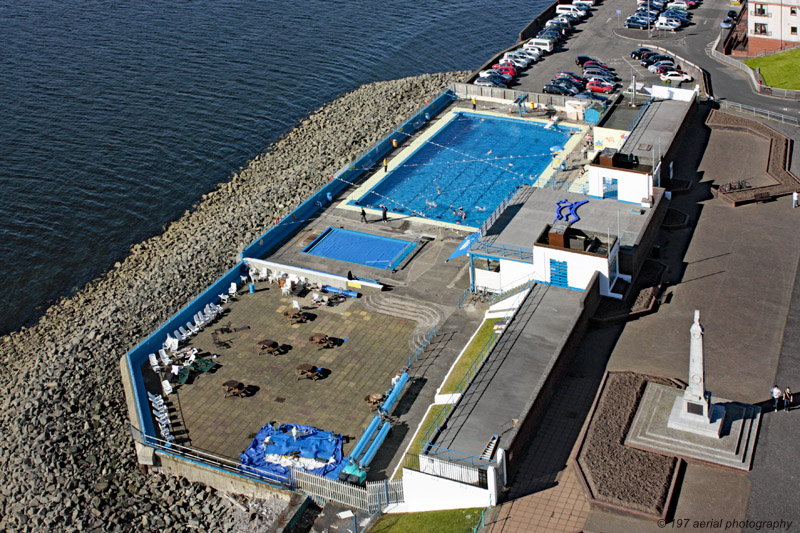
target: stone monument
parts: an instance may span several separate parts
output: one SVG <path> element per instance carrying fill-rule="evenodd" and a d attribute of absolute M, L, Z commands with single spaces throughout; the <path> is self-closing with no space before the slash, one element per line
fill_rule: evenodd
<path fill-rule="evenodd" d="M 699 318 L 699 311 L 695 311 L 694 321 L 690 329 L 689 383 L 685 390 L 656 383 L 648 383 L 646 387 L 635 416 L 625 440 L 625 444 L 632 447 L 740 470 L 750 470 L 760 419 L 760 407 L 719 398 L 716 405 L 711 400 L 711 394 L 705 390 L 703 362 L 703 330 Z"/>
<path fill-rule="evenodd" d="M 689 382 L 682 396 L 676 397 L 668 422 L 668 427 L 707 436 L 719 438 L 725 411 L 724 406 L 711 404 L 711 395 L 705 389 L 704 385 L 703 350 L 703 329 L 699 321 L 699 311 L 695 309 L 694 322 L 690 329 L 690 339 Z"/>

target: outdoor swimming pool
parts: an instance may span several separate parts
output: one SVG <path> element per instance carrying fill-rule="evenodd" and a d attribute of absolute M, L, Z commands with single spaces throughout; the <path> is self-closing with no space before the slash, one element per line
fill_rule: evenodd
<path fill-rule="evenodd" d="M 338 228 L 330 227 L 301 251 L 304 253 L 376 268 L 396 268 L 415 247 L 417 242 L 411 242 Z"/>
<path fill-rule="evenodd" d="M 410 215 L 419 214 L 431 219 L 477 227 L 493 212 L 496 207 L 520 185 L 530 184 L 545 170 L 552 159 L 551 147 L 564 146 L 570 136 L 568 128 L 557 126 L 547 129 L 541 123 L 461 112 L 456 114 L 444 127 L 368 192 L 352 204 L 375 208 L 384 203 L 391 212 Z M 457 211 L 463 207 L 463 215 Z"/>

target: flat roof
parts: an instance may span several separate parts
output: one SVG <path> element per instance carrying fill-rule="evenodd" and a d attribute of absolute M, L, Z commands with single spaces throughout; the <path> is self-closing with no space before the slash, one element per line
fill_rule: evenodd
<path fill-rule="evenodd" d="M 641 118 L 620 149 L 621 153 L 636 155 L 641 162 L 652 164 L 655 156 L 657 160 L 659 153 L 663 155 L 668 150 L 676 136 L 692 103 L 678 100 L 653 100 L 644 112 Z"/>
<path fill-rule="evenodd" d="M 535 285 L 508 328 L 502 336 L 451 415 L 446 427 L 435 440 L 434 445 L 474 456 L 480 456 L 491 437 L 505 433 L 513 427 L 512 420 L 520 418 L 529 402 L 538 395 L 561 350 L 561 341 L 581 312 L 580 302 L 585 293 L 548 285 Z"/>
<path fill-rule="evenodd" d="M 570 227 L 583 231 L 598 234 L 608 234 L 619 237 L 621 246 L 633 247 L 647 226 L 652 215 L 653 209 L 643 209 L 640 214 L 637 206 L 609 199 L 591 198 L 581 194 L 528 187 L 523 187 L 512 200 L 506 209 L 480 240 L 494 244 L 530 249 L 546 225 L 552 224 L 556 217 L 556 203 L 565 199 L 571 202 L 589 200 L 575 211 L 581 219 Z"/>

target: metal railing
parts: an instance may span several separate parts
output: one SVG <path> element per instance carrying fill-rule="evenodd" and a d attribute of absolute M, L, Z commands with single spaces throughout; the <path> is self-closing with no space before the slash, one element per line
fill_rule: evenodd
<path fill-rule="evenodd" d="M 351 508 L 374 513 L 381 512 L 386 505 L 405 502 L 402 480 L 390 480 L 367 482 L 363 488 L 352 484 L 320 476 L 298 469 L 293 468 L 291 472 L 298 491 L 310 496 L 315 502 L 323 504 L 329 500 L 337 502 Z"/>
<path fill-rule="evenodd" d="M 800 126 L 800 119 L 774 112 L 725 100 L 714 100 L 721 108 L 734 110 L 743 113 L 748 114 L 765 119 L 779 122 L 796 126 Z"/>
<path fill-rule="evenodd" d="M 764 94 L 787 99 L 800 99 L 800 91 L 796 90 L 783 89 L 774 87 L 764 84 L 762 80 L 757 79 L 757 74 L 751 68 L 741 61 L 726 55 L 718 51 L 717 46 L 720 38 L 719 36 L 712 46 L 707 49 L 707 53 L 713 58 L 723 63 L 739 70 L 747 75 L 750 81 L 752 89 L 759 94 Z M 797 119 L 794 119 L 792 123 L 797 124 Z"/>
<path fill-rule="evenodd" d="M 526 281 L 506 291 L 494 295 L 488 299 L 489 306 L 496 302 L 510 297 L 525 291 L 529 289 L 536 283 L 532 278 L 525 276 Z"/>
<path fill-rule="evenodd" d="M 481 225 L 479 229 L 480 235 L 483 237 L 489 229 L 504 211 L 519 189 L 517 185 L 514 190 L 506 196 L 503 200 L 485 221 Z"/>
<path fill-rule="evenodd" d="M 161 451 L 170 455 L 205 465 L 256 481 L 291 490 L 294 486 L 292 479 L 288 476 L 284 476 L 250 466 L 245 471 L 240 467 L 240 463 L 205 451 L 185 446 L 147 435 L 132 426 L 129 426 L 133 440 L 141 444 Z"/>
<path fill-rule="evenodd" d="M 403 466 L 408 469 L 446 479 L 479 487 L 484 489 L 488 488 L 488 479 L 486 469 L 484 465 L 478 466 L 462 464 L 464 462 L 454 462 L 430 455 L 406 454 Z"/>
<path fill-rule="evenodd" d="M 418 362 L 419 356 L 425 352 L 425 347 L 431 345 L 433 338 L 437 337 L 437 327 L 435 324 L 432 330 L 431 330 L 422 338 L 421 345 L 417 347 L 415 347 L 413 355 L 409 357 L 407 367 L 409 370 L 412 366 L 412 357 L 414 362 Z"/>
<path fill-rule="evenodd" d="M 482 252 L 493 256 L 519 260 L 526 262 L 533 263 L 533 248 L 527 249 L 515 246 L 500 244 L 496 244 L 478 240 L 470 248 L 470 252 Z"/>
<path fill-rule="evenodd" d="M 632 131 L 638 124 L 644 115 L 652 101 L 652 99 L 648 99 L 641 107 L 628 128 L 628 131 Z"/>

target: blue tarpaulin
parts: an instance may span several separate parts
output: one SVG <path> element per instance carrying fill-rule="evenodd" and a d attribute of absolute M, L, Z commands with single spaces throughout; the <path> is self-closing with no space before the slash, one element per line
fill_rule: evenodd
<path fill-rule="evenodd" d="M 333 476 L 343 462 L 342 445 L 342 436 L 328 431 L 322 431 L 314 427 L 295 424 L 283 424 L 277 430 L 269 424 L 261 428 L 251 444 L 241 456 L 240 468 L 246 472 L 262 476 L 266 472 L 283 477 L 288 477 L 291 464 L 285 464 L 294 461 L 294 465 L 320 476 Z M 292 435 L 293 427 L 297 429 L 296 438 Z M 272 460 L 280 460 L 282 464 Z"/>

